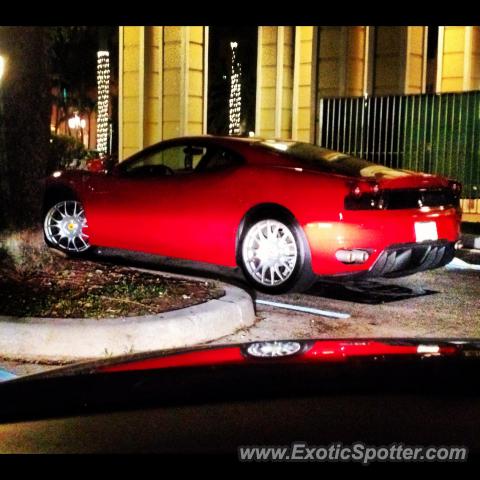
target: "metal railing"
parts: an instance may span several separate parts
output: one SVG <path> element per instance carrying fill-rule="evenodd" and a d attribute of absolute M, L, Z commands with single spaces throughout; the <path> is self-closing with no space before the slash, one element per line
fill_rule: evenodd
<path fill-rule="evenodd" d="M 480 90 L 475 92 L 394 96 L 334 98 L 321 98 L 319 106 L 319 123 L 317 143 L 321 146 L 346 153 L 392 167 L 439 174 L 458 180 L 463 184 L 462 205 L 465 214 L 480 214 Z"/>

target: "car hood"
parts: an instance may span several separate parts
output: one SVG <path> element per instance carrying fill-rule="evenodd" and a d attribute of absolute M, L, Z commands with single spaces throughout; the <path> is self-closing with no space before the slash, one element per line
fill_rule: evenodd
<path fill-rule="evenodd" d="M 434 356 L 443 357 L 456 357 L 480 353 L 480 341 L 460 339 L 441 340 L 429 339 L 337 339 L 331 340 L 317 339 L 309 340 L 276 340 L 227 345 L 133 354 L 97 361 L 82 363 L 51 370 L 47 372 L 11 379 L 7 383 L 22 381 L 34 378 L 43 378 L 98 373 L 137 371 L 228 365 L 235 365 L 247 367 L 266 363 L 281 366 L 287 364 L 317 364 L 337 362 L 346 362 L 352 359 L 393 358 L 421 358 Z"/>

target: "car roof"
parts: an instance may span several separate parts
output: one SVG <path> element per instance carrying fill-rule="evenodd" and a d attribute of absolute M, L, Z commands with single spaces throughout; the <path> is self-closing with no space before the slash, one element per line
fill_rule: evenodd
<path fill-rule="evenodd" d="M 297 143 L 301 143 L 291 139 L 287 139 L 268 137 L 260 137 L 256 136 L 252 137 L 234 136 L 227 136 L 204 134 L 206 135 L 188 136 L 182 136 L 164 140 L 159 143 L 170 142 L 175 143 L 185 141 L 208 141 L 219 142 L 223 144 L 254 144 L 266 142 L 276 142 Z"/>
<path fill-rule="evenodd" d="M 207 135 L 186 136 L 176 137 L 163 140 L 147 147 L 123 160 L 124 161 L 132 160 L 143 153 L 157 149 L 161 144 L 166 146 L 170 144 L 173 146 L 185 142 L 206 142 L 229 147 L 241 154 L 244 153 L 248 153 L 244 150 L 251 146 L 256 145 L 260 146 L 263 143 L 297 143 L 296 141 L 289 139 L 279 139 L 260 137 L 221 136 L 206 134 Z M 263 153 L 264 159 L 271 156 L 276 152 L 265 150 Z M 248 155 L 246 155 L 247 163 L 249 160 Z"/>

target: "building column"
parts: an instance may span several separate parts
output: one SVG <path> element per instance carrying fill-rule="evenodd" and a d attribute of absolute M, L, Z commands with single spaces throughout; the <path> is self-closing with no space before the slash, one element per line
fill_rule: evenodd
<path fill-rule="evenodd" d="M 277 83 L 279 79 L 277 64 L 279 59 L 278 46 L 279 27 L 261 26 L 258 29 L 257 65 L 256 111 L 255 122 L 255 132 L 257 136 L 271 137 L 275 137 L 279 118 L 276 107 L 276 102 L 278 97 Z"/>
<path fill-rule="evenodd" d="M 316 109 L 315 102 L 315 89 L 314 84 L 315 70 L 314 54 L 316 50 L 313 45 L 315 36 L 313 26 L 297 26 L 295 29 L 295 45 L 293 82 L 292 133 L 292 138 L 300 141 L 313 142 L 314 132 L 314 117 Z"/>
<path fill-rule="evenodd" d="M 164 26 L 163 61 L 163 124 L 162 139 L 170 138 L 187 135 L 201 135 L 205 130 L 206 90 L 205 86 L 207 81 L 205 63 L 206 56 L 204 49 L 208 32 L 207 27 L 198 26 L 188 27 L 182 27 Z"/>
<path fill-rule="evenodd" d="M 425 73 L 427 52 L 426 39 L 426 28 L 422 26 L 408 26 L 406 32 L 406 50 L 405 73 L 403 89 L 403 93 L 408 94 L 417 94 L 424 93 L 426 86 L 425 84 L 426 80 Z"/>
<path fill-rule="evenodd" d="M 144 43 L 144 27 L 127 27 L 120 27 L 119 44 L 120 52 L 119 111 L 119 159 L 121 160 L 130 155 L 143 148 L 143 65 L 144 59 L 142 55 Z"/>
<path fill-rule="evenodd" d="M 372 73 L 373 95 L 396 95 L 405 93 L 407 63 L 407 51 L 408 27 L 404 26 L 400 27 L 394 26 L 376 26 L 375 31 L 374 62 L 375 66 Z"/>
<path fill-rule="evenodd" d="M 144 73 L 143 86 L 143 138 L 142 136 L 143 147 L 151 145 L 157 142 L 162 138 L 163 110 L 162 98 L 163 86 L 163 27 L 145 27 L 143 54 L 144 62 L 143 69 Z"/>
<path fill-rule="evenodd" d="M 190 27 L 164 26 L 131 27 L 120 27 L 119 116 L 119 158 L 122 160 L 145 147 L 165 139 L 179 136 L 203 134 L 206 128 L 206 64 L 205 45 L 208 34 L 207 27 L 197 26 Z"/>
<path fill-rule="evenodd" d="M 336 26 L 323 26 L 319 28 L 318 41 L 318 73 L 317 88 L 319 97 L 341 97 L 362 96 L 367 89 L 366 84 L 367 80 L 366 73 L 368 50 L 367 36 L 369 31 L 365 26 L 342 27 Z"/>
<path fill-rule="evenodd" d="M 480 74 L 478 63 L 480 59 L 480 27 L 476 26 L 444 26 L 439 28 L 438 56 L 437 75 L 437 93 L 468 91 L 479 88 Z"/>
<path fill-rule="evenodd" d="M 276 137 L 289 138 L 309 141 L 313 140 L 313 116 L 315 112 L 314 100 L 315 90 L 313 86 L 312 76 L 314 72 L 313 63 L 313 50 L 314 27 L 279 27 L 262 26 L 258 30 L 257 78 L 255 131 L 257 135 L 267 137 Z"/>

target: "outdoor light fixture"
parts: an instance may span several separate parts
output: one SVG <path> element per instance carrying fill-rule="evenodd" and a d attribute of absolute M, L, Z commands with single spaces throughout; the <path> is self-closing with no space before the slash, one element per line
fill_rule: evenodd
<path fill-rule="evenodd" d="M 97 129 L 97 151 L 103 154 L 107 153 L 108 144 L 109 126 L 108 120 L 109 116 L 109 102 L 110 72 L 109 51 L 97 51 L 97 90 L 98 106 Z"/>
<path fill-rule="evenodd" d="M 78 116 L 78 113 L 75 113 L 74 116 L 68 119 L 68 125 L 70 129 L 80 129 L 78 128 L 84 129 L 86 126 L 86 121 Z"/>
<path fill-rule="evenodd" d="M 2 79 L 4 74 L 5 68 L 5 59 L 1 54 L 0 57 L 0 82 Z"/>
<path fill-rule="evenodd" d="M 238 42 L 231 42 L 230 44 L 232 51 L 230 87 L 229 110 L 229 135 L 238 135 L 240 132 L 241 106 L 241 63 L 236 61 L 236 50 L 238 46 Z"/>
<path fill-rule="evenodd" d="M 247 352 L 252 356 L 257 357 L 267 357 L 267 358 L 288 356 L 293 355 L 299 352 L 301 348 L 301 344 L 299 342 L 291 341 L 273 341 L 269 342 L 258 342 L 250 344 L 247 348 Z"/>

